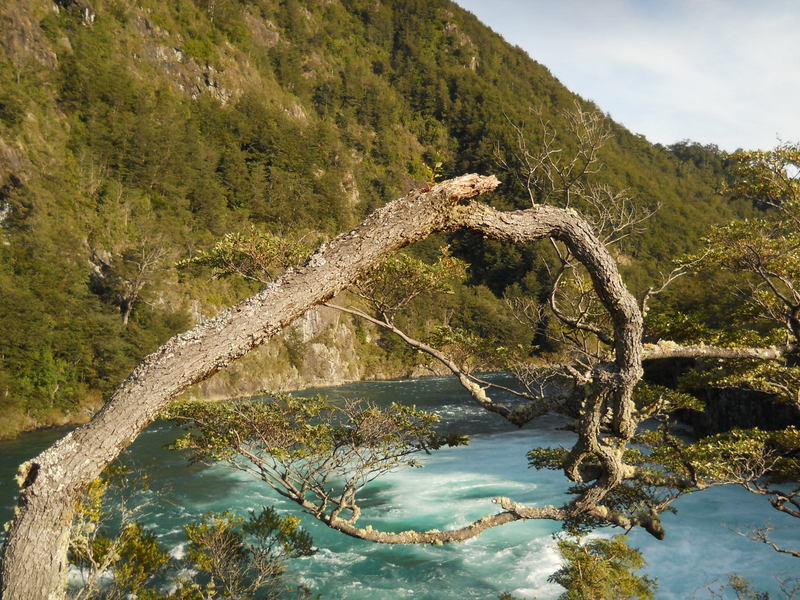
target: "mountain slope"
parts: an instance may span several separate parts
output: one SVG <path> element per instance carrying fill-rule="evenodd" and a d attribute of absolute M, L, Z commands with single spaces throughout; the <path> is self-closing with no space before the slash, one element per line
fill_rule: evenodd
<path fill-rule="evenodd" d="M 175 270 L 174 265 L 225 234 L 255 226 L 283 233 L 313 230 L 331 235 L 348 228 L 373 209 L 429 179 L 430 167 L 440 162 L 443 176 L 472 172 L 496 173 L 507 182 L 492 201 L 502 207 L 524 206 L 527 198 L 511 176 L 499 171 L 496 154 L 514 146 L 513 123 L 529 122 L 534 108 L 556 127 L 564 126 L 562 111 L 580 100 L 520 49 L 511 47 L 472 16 L 447 0 L 418 1 L 328 0 L 179 0 L 165 3 L 152 0 L 8 0 L 0 6 L 0 404 L 0 434 L 73 417 L 85 405 L 95 406 L 140 358 L 172 334 L 255 289 L 244 281 L 210 280 L 207 273 Z M 627 246 L 630 280 L 641 287 L 652 269 L 688 249 L 710 223 L 727 220 L 744 210 L 715 196 L 713 171 L 683 160 L 610 122 L 614 136 L 602 154 L 606 167 L 597 177 L 663 206 L 646 233 Z M 451 240 L 458 252 L 474 261 L 470 288 L 459 289 L 453 308 L 469 326 L 478 320 L 488 330 L 511 331 L 509 320 L 497 313 L 494 295 L 537 270 L 537 255 L 462 235 Z M 352 375 L 399 373 L 415 360 L 387 339 L 376 350 L 370 332 L 355 331 L 346 353 L 350 362 L 359 351 L 367 354 L 359 368 L 343 368 Z M 258 382 L 293 368 L 301 372 L 311 339 L 290 337 L 265 354 L 274 364 L 262 367 Z M 214 389 L 233 393 L 237 388 L 238 373 Z"/>

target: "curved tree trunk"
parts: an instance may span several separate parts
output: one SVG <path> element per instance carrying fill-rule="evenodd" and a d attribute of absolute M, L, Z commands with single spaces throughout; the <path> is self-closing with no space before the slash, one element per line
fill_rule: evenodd
<path fill-rule="evenodd" d="M 67 542 L 74 504 L 84 487 L 118 456 L 177 394 L 216 372 L 264 341 L 312 307 L 326 301 L 397 250 L 438 231 L 472 228 L 494 238 L 523 243 L 550 236 L 564 241 L 588 269 L 600 297 L 612 316 L 615 328 L 616 361 L 603 378 L 612 400 L 615 428 L 621 437 L 628 438 L 631 409 L 630 392 L 641 374 L 641 316 L 636 303 L 623 284 L 614 261 L 583 219 L 574 212 L 541 205 L 511 213 L 500 213 L 483 204 L 465 204 L 465 200 L 496 188 L 500 182 L 494 177 L 466 175 L 412 193 L 377 210 L 357 228 L 330 241 L 315 252 L 303 267 L 290 270 L 261 292 L 171 340 L 147 358 L 129 376 L 92 420 L 64 437 L 47 450 L 21 467 L 21 489 L 17 512 L 3 549 L 0 596 L 4 600 L 56 600 L 64 597 Z M 579 466 L 583 455 L 574 460 Z"/>

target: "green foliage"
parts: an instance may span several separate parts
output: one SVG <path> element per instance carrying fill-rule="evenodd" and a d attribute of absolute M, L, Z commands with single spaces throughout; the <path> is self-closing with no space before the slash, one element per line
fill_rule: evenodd
<path fill-rule="evenodd" d="M 657 520 L 657 514 L 667 510 L 674 512 L 669 506 L 670 502 L 692 487 L 683 481 L 676 480 L 644 439 L 635 438 L 638 447 L 624 449 L 622 458 L 624 463 L 630 467 L 636 467 L 636 476 L 617 485 L 607 493 L 603 500 L 603 506 L 612 511 L 621 514 L 637 515 L 644 514 Z M 569 453 L 566 448 L 533 448 L 527 455 L 529 466 L 536 469 L 562 470 Z M 571 535 L 584 535 L 609 523 L 602 519 L 586 515 L 566 518 L 562 524 L 563 529 Z M 591 455 L 584 461 L 584 469 L 595 474 L 599 472 L 600 462 L 597 456 Z M 589 484 L 579 483 L 571 486 L 568 490 L 569 494 L 579 495 L 585 492 Z M 649 439 L 653 446 L 658 445 L 656 441 Z"/>
<path fill-rule="evenodd" d="M 75 511 L 77 516 L 85 519 L 93 523 L 99 523 L 104 515 L 103 503 L 110 484 L 108 480 L 103 478 L 97 478 L 89 484 L 82 499 L 77 503 Z"/>
<path fill-rule="evenodd" d="M 658 309 L 648 313 L 646 321 L 646 338 L 653 341 L 666 340 L 678 343 L 700 343 L 708 345 L 729 346 L 757 346 L 771 340 L 765 340 L 762 333 L 744 326 L 733 328 L 720 328 L 724 324 L 717 316 L 716 311 L 717 307 L 705 305 L 697 307 L 689 313 L 683 311 Z M 728 323 L 732 312 L 727 312 Z M 734 314 L 740 311 L 733 309 Z"/>
<path fill-rule="evenodd" d="M 736 222 L 716 228 L 704 240 L 706 249 L 701 256 L 689 258 L 687 262 L 695 262 L 702 271 L 723 270 L 736 276 L 738 287 L 742 292 L 740 316 L 750 321 L 770 322 L 791 330 L 795 327 L 792 320 L 794 307 L 800 306 L 800 299 L 796 287 L 800 277 L 800 237 L 797 220 L 800 216 L 800 201 L 787 200 L 778 208 L 773 209 L 763 218 Z"/>
<path fill-rule="evenodd" d="M 475 333 L 463 329 L 446 326 L 437 326 L 430 335 L 429 340 L 432 345 L 445 351 L 449 357 L 465 371 L 469 373 L 486 369 L 496 363 L 498 355 L 498 346 L 495 340 L 487 339 Z"/>
<path fill-rule="evenodd" d="M 400 468 L 421 466 L 413 456 L 419 452 L 429 452 L 445 445 L 455 446 L 467 443 L 464 436 L 438 434 L 434 429 L 438 416 L 412 407 L 393 404 L 384 410 L 364 401 L 346 401 L 341 405 L 333 405 L 323 397 L 305 398 L 280 396 L 271 401 L 215 404 L 203 403 L 181 403 L 172 407 L 165 416 L 193 428 L 173 445 L 174 449 L 190 451 L 190 459 L 208 462 L 223 461 L 231 468 L 250 473 L 321 520 L 333 523 L 342 518 L 352 525 L 359 519 L 358 493 L 370 482 L 382 475 Z"/>
<path fill-rule="evenodd" d="M 200 252 L 189 258 L 182 260 L 177 264 L 178 268 L 185 268 L 197 265 L 211 268 L 215 276 L 238 275 L 247 279 L 267 283 L 290 266 L 295 266 L 311 252 L 312 248 L 300 241 L 271 233 L 257 230 L 254 226 L 246 233 L 230 233 L 225 235 L 209 250 Z"/>
<path fill-rule="evenodd" d="M 684 141 L 673 144 L 668 147 L 670 152 L 685 164 L 691 163 L 699 170 L 712 173 L 717 181 L 724 181 L 732 177 L 731 173 L 733 160 L 730 156 L 722 151 L 714 144 L 703 145 L 689 140 Z"/>
<path fill-rule="evenodd" d="M 654 580 L 636 573 L 645 566 L 645 562 L 638 550 L 628 547 L 626 536 L 618 535 L 610 539 L 597 538 L 584 542 L 563 538 L 558 540 L 559 551 L 565 562 L 564 566 L 551 576 L 549 580 L 567 589 L 559 598 L 563 600 L 600 600 L 653 599 L 656 585 Z"/>
<path fill-rule="evenodd" d="M 183 526 L 189 543 L 187 554 L 192 565 L 198 571 L 200 580 L 204 581 L 203 588 L 212 596 L 220 589 L 223 598 L 242 599 L 257 597 L 262 598 L 279 598 L 283 589 L 282 581 L 285 559 L 312 555 L 316 552 L 308 533 L 299 528 L 299 519 L 291 516 L 281 517 L 271 508 L 264 508 L 259 514 L 251 513 L 246 520 L 229 512 L 205 514 L 200 521 Z M 182 588 L 192 587 L 183 582 Z"/>
<path fill-rule="evenodd" d="M 638 410 L 645 414 L 650 413 L 664 415 L 671 414 L 680 409 L 690 409 L 700 412 L 704 410 L 704 403 L 695 396 L 668 388 L 641 381 L 634 390 L 634 401 Z"/>
<path fill-rule="evenodd" d="M 425 299 L 434 294 L 452 294 L 454 283 L 461 282 L 466 276 L 466 263 L 450 255 L 448 247 L 444 247 L 435 263 L 430 264 L 405 253 L 400 253 L 383 262 L 360 280 L 355 287 L 355 292 L 367 301 L 376 313 L 390 322 L 396 314 L 418 298 Z"/>
<path fill-rule="evenodd" d="M 122 543 L 118 553 L 119 559 L 114 568 L 117 585 L 124 589 L 129 590 L 139 598 L 156 598 L 160 595 L 155 589 L 149 588 L 145 585 L 169 562 L 169 554 L 161 548 L 155 534 L 144 530 L 140 524 L 132 523 L 125 526 L 120 535 Z"/>
<path fill-rule="evenodd" d="M 756 217 L 735 221 L 712 229 L 703 239 L 703 250 L 680 260 L 678 265 L 705 281 L 709 290 L 718 297 L 693 315 L 668 312 L 649 320 L 656 335 L 670 335 L 668 320 L 673 322 L 672 328 L 684 339 L 693 339 L 714 344 L 766 346 L 784 344 L 800 336 L 800 322 L 796 316 L 800 306 L 798 287 L 800 280 L 799 224 L 800 220 L 800 184 L 797 179 L 798 147 L 785 144 L 770 151 L 739 152 L 730 156 L 733 165 L 729 182 L 724 191 L 728 195 L 760 203 L 763 209 Z"/>
<path fill-rule="evenodd" d="M 172 598 L 176 600 L 245 600 L 252 598 L 278 599 L 290 589 L 284 580 L 285 562 L 289 558 L 313 555 L 316 551 L 309 534 L 300 528 L 298 517 L 280 517 L 273 508 L 264 507 L 259 513 L 251 512 L 246 519 L 229 512 L 204 514 L 200 520 L 183 525 L 188 543 L 187 557 L 181 559 L 171 558 L 153 533 L 144 529 L 135 519 L 142 507 L 127 508 L 135 500 L 133 496 L 124 501 L 118 494 L 131 494 L 133 490 L 127 471 L 113 468 L 102 477 L 92 482 L 77 505 L 70 541 L 69 561 L 81 569 L 82 583 L 70 585 L 71 596 L 83 600 L 95 599 L 111 600 L 133 596 L 145 600 Z M 297 588 L 297 598 L 311 598 L 305 589 Z M 112 526 L 112 505 L 115 513 Z M 170 591 L 164 591 L 167 583 Z"/>
<path fill-rule="evenodd" d="M 654 338 L 670 338 L 691 344 L 783 349 L 786 354 L 781 360 L 746 359 L 705 362 L 679 379 L 682 388 L 688 390 L 711 386 L 744 388 L 768 393 L 778 400 L 800 407 L 800 371 L 798 365 L 800 334 L 800 239 L 798 235 L 800 219 L 800 186 L 797 168 L 799 154 L 797 145 L 783 144 L 771 151 L 739 152 L 730 155 L 724 194 L 752 201 L 760 210 L 758 216 L 715 227 L 703 240 L 705 249 L 680 261 L 681 266 L 703 281 L 715 299 L 693 313 L 664 311 L 648 318 L 649 335 Z M 649 448 L 649 460 L 697 487 L 729 483 L 741 484 L 752 491 L 769 497 L 776 508 L 796 497 L 796 492 L 783 492 L 769 488 L 769 482 L 793 480 L 800 474 L 800 464 L 797 460 L 797 432 L 794 426 L 774 433 L 756 429 L 734 430 L 688 443 L 670 434 L 666 423 L 661 429 L 643 434 L 639 441 Z"/>
<path fill-rule="evenodd" d="M 703 267 L 715 267 L 737 273 L 757 271 L 762 268 L 766 271 L 780 273 L 789 278 L 797 275 L 797 265 L 800 255 L 796 249 L 800 234 L 793 223 L 787 220 L 779 213 L 771 212 L 768 217 L 741 221 L 717 227 L 713 231 L 704 241 L 707 248 L 702 260 Z M 782 207 L 793 214 L 800 209 L 793 202 L 789 202 Z"/>
<path fill-rule="evenodd" d="M 172 449 L 191 450 L 194 460 L 231 460 L 244 442 L 256 442 L 261 452 L 288 463 L 333 456 L 342 452 L 342 447 L 370 449 L 375 455 L 368 460 L 371 468 L 390 469 L 414 462 L 406 457 L 418 451 L 435 449 L 456 440 L 440 436 L 432 428 L 438 421 L 438 416 L 406 405 L 393 404 L 384 410 L 368 403 L 357 401 L 340 406 L 333 404 L 324 396 L 306 397 L 276 395 L 272 400 L 228 403 L 182 402 L 173 405 L 161 416 L 182 423 L 189 423 L 200 428 L 188 432 L 174 443 Z M 341 463 L 342 473 L 354 466 Z"/>
<path fill-rule="evenodd" d="M 745 431 L 739 430 L 733 431 L 703 438 L 695 442 L 687 442 L 660 431 L 645 432 L 636 439 L 651 449 L 648 459 L 703 486 L 717 482 L 736 483 L 749 481 L 765 472 L 768 463 L 766 443 L 769 437 L 769 433 L 756 430 Z"/>
<path fill-rule="evenodd" d="M 745 197 L 765 206 L 780 206 L 789 201 L 800 199 L 800 186 L 797 169 L 800 164 L 800 144 L 782 143 L 772 150 L 764 151 L 742 151 L 734 153 L 731 157 L 734 163 L 732 181 L 725 190 L 732 195 Z"/>
<path fill-rule="evenodd" d="M 109 492 L 113 485 L 129 483 L 125 473 L 117 469 L 110 469 L 104 476 L 93 481 L 77 504 L 70 538 L 68 561 L 82 569 L 83 584 L 77 598 L 113 598 L 121 595 L 132 594 L 145 600 L 159 598 L 158 582 L 170 562 L 169 554 L 162 548 L 155 534 L 146 530 L 138 523 L 128 518 L 132 513 L 123 512 L 117 532 L 113 533 L 108 529 L 109 511 Z M 111 576 L 110 582 L 101 582 L 101 577 Z"/>
<path fill-rule="evenodd" d="M 764 392 L 772 395 L 776 400 L 797 405 L 800 391 L 800 367 L 787 365 L 779 362 L 771 362 L 752 360 L 740 360 L 708 365 L 701 369 L 691 371 L 680 378 L 680 385 L 689 390 L 695 390 L 710 386 L 741 388 Z"/>
<path fill-rule="evenodd" d="M 71 418 L 114 388 L 146 353 L 188 324 L 188 295 L 208 314 L 250 290 L 231 279 L 207 285 L 203 273 L 193 267 L 176 274 L 172 264 L 193 257 L 215 269 L 244 247 L 233 232 L 280 232 L 290 238 L 300 230 L 333 235 L 359 221 L 366 213 L 427 180 L 469 172 L 495 172 L 497 146 L 508 148 L 516 139 L 510 124 L 527 120 L 531 103 L 541 107 L 557 132 L 569 129 L 560 110 L 576 100 L 549 72 L 448 1 L 367 4 L 353 0 L 320 3 L 229 0 L 125 3 L 114 0 L 97 5 L 97 19 L 87 27 L 76 2 L 55 11 L 40 11 L 35 3 L 12 0 L 2 5 L 10 37 L 31 40 L 30 52 L 20 53 L 12 43 L 0 51 L 0 214 L 6 215 L 0 227 L 0 434 Z M 707 224 L 745 215 L 743 202 L 712 196 L 721 158 L 713 149 L 657 149 L 603 118 L 612 134 L 597 183 L 628 187 L 642 198 L 656 198 L 663 206 L 650 231 L 626 248 L 631 279 L 638 287 L 677 251 L 692 250 Z M 512 344 L 530 342 L 504 313 L 498 297 L 509 287 L 527 280 L 529 290 L 546 282 L 536 249 L 518 249 L 461 233 L 452 240 L 454 256 L 470 261 L 470 289 L 453 282 L 453 292 L 429 317 L 456 315 L 453 325 L 489 337 L 513 336 Z M 148 242 L 166 252 L 134 296 L 135 256 Z M 527 194 L 510 178 L 492 201 L 502 209 L 524 206 Z M 209 248 L 222 237 L 222 247 L 197 255 L 196 248 Z M 425 315 L 417 315 L 416 326 L 426 331 Z M 566 134 L 562 142 L 571 149 L 576 141 Z M 129 311 L 127 328 L 119 321 Z"/>
<path fill-rule="evenodd" d="M 561 469 L 564 462 L 568 455 L 568 450 L 564 448 L 535 448 L 527 453 L 529 466 L 538 470 L 545 469 L 556 470 Z"/>
<path fill-rule="evenodd" d="M 648 451 L 637 465 L 649 467 L 637 477 L 649 486 L 661 487 L 659 494 L 652 487 L 649 492 L 657 502 L 658 497 L 668 501 L 688 492 L 724 484 L 738 484 L 755 493 L 768 496 L 774 507 L 780 511 L 784 503 L 795 501 L 797 491 L 784 491 L 771 487 L 771 483 L 796 480 L 800 467 L 798 452 L 800 448 L 800 434 L 794 426 L 781 431 L 767 432 L 756 429 L 744 430 L 737 429 L 688 442 L 669 433 L 666 426 L 658 430 L 645 432 L 636 437 L 635 441 Z M 646 501 L 645 505 L 654 506 L 653 501 Z"/>

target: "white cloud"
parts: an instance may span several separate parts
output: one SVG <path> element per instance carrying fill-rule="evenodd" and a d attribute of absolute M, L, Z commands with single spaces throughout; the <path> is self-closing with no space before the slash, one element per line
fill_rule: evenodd
<path fill-rule="evenodd" d="M 551 70 L 571 90 L 592 100 L 633 131 L 644 134 L 653 141 L 667 144 L 686 138 L 718 145 L 726 149 L 772 147 L 779 137 L 790 141 L 800 140 L 800 4 L 794 0 L 609 0 L 493 0 L 457 0 L 511 42 L 518 45 Z"/>

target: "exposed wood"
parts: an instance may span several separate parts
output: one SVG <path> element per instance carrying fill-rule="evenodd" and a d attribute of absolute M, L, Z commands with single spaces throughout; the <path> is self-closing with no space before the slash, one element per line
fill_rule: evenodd
<path fill-rule="evenodd" d="M 784 360 L 787 356 L 800 352 L 800 347 L 796 344 L 789 344 L 779 347 L 767 347 L 763 348 L 753 347 L 735 348 L 700 345 L 683 346 L 672 342 L 666 343 L 662 342 L 657 344 L 644 344 L 642 359 L 647 360 L 678 358 L 741 359 L 776 360 Z"/>
<path fill-rule="evenodd" d="M 551 506 L 537 507 L 529 507 L 516 503 L 505 497 L 497 497 L 492 502 L 500 505 L 505 511 L 483 517 L 463 527 L 444 531 L 437 530 L 392 532 L 379 531 L 369 526 L 361 528 L 341 519 L 331 519 L 325 520 L 330 527 L 347 535 L 368 541 L 387 544 L 440 544 L 465 541 L 479 535 L 487 530 L 519 520 L 551 520 L 562 521 L 573 515 L 569 509 Z M 664 529 L 657 515 L 646 514 L 630 517 L 614 513 L 601 505 L 584 512 L 588 516 L 598 518 L 628 530 L 636 526 L 642 527 L 659 539 L 664 538 Z"/>

